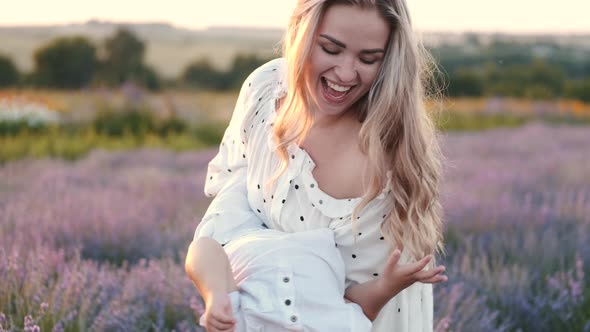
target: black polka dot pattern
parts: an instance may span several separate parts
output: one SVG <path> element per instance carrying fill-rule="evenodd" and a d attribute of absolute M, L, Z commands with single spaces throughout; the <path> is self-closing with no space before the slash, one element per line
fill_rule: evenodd
<path fill-rule="evenodd" d="M 261 220 L 264 212 L 270 219 L 279 218 L 271 224 L 287 226 L 289 223 L 297 229 L 307 229 L 309 224 L 332 222 L 332 226 L 341 227 L 348 227 L 346 232 L 334 240 L 334 246 L 341 251 L 348 265 L 361 270 L 368 277 L 376 280 L 380 277 L 379 266 L 371 266 L 372 254 L 386 243 L 384 234 L 372 226 L 381 214 L 383 221 L 391 216 L 392 211 L 372 206 L 363 213 L 352 218 L 352 210 L 348 210 L 357 199 L 353 198 L 334 199 L 323 191 L 316 179 L 308 174 L 312 168 L 313 160 L 305 152 L 289 148 L 285 157 L 294 161 L 287 164 L 287 172 L 277 180 L 276 187 L 268 187 L 265 182 L 268 172 L 248 172 L 255 176 L 248 179 L 248 188 L 252 189 L 255 183 L 258 191 L 253 191 L 253 210 Z M 231 136 L 227 136 L 222 144 L 228 143 L 224 153 L 234 153 L 229 159 L 244 163 L 248 162 L 251 167 L 262 167 L 260 163 L 266 163 L 268 157 L 264 154 L 253 156 L 246 148 L 244 141 L 248 141 L 248 145 L 265 146 L 260 139 L 272 134 L 272 126 L 275 118 L 270 109 L 266 111 L 264 103 L 273 103 L 275 97 L 271 95 L 279 86 L 278 79 L 273 79 L 274 83 L 269 95 L 258 86 L 265 86 L 257 79 L 247 84 L 252 88 L 248 91 L 249 97 L 245 105 L 248 116 L 241 127 L 234 131 Z M 223 166 L 218 174 L 209 177 L 209 180 L 221 181 L 226 177 L 230 178 L 243 172 L 236 163 L 226 164 L 227 172 L 223 172 Z M 288 310 L 295 306 L 295 300 L 289 296 L 284 296 L 279 299 L 279 305 Z M 291 281 L 287 275 L 276 275 L 276 282 L 287 285 Z M 295 311 L 283 317 L 287 322 L 291 320 L 301 322 Z M 364 221 L 358 223 L 359 227 L 354 233 L 350 228 L 360 216 Z M 363 247 L 355 247 L 354 241 L 363 242 Z M 266 198 L 269 193 L 273 194 L 267 202 Z M 249 162 L 256 156 L 253 165 Z M 276 192 L 278 201 L 273 201 Z M 374 248 L 365 248 L 364 243 Z M 287 196 L 291 201 L 286 205 Z M 249 123 L 252 129 L 246 129 Z M 310 166 L 304 163 L 307 159 Z M 264 182 L 266 188 L 261 187 Z M 395 306 L 391 311 L 395 313 Z M 268 225 L 271 229 L 275 226 Z M 238 145 L 241 140 L 242 146 Z"/>

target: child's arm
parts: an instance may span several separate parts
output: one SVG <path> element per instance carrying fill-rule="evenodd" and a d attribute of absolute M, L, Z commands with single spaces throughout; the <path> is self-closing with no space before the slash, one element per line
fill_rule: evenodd
<path fill-rule="evenodd" d="M 388 260 L 385 270 L 379 278 L 363 283 L 354 285 L 346 289 L 345 298 L 360 305 L 365 315 L 372 321 L 376 318 L 379 312 L 388 301 L 404 289 L 410 286 L 416 282 L 429 283 L 436 283 L 446 281 L 447 277 L 441 274 L 445 271 L 445 266 L 439 266 L 430 270 L 423 271 L 424 268 L 432 258 L 432 256 L 426 256 L 417 262 L 405 265 L 398 265 L 399 259 L 401 255 L 400 251 L 396 249 L 391 255 Z"/>
<path fill-rule="evenodd" d="M 235 320 L 233 316 L 229 293 L 238 289 L 232 274 L 231 267 L 226 253 L 218 242 L 208 237 L 201 237 L 193 241 L 190 246 L 187 255 L 185 263 L 185 270 L 195 285 L 198 289 L 206 304 L 205 319 L 205 327 L 207 331 L 232 331 L 235 324 Z"/>

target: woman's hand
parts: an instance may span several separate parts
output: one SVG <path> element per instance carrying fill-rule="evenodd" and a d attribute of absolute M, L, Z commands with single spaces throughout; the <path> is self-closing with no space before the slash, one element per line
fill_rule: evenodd
<path fill-rule="evenodd" d="M 445 266 L 439 266 L 429 270 L 423 270 L 433 257 L 429 255 L 416 262 L 404 265 L 398 265 L 402 253 L 397 249 L 392 252 L 387 262 L 385 269 L 378 281 L 379 288 L 388 293 L 397 294 L 403 290 L 416 282 L 428 283 L 432 284 L 447 281 L 448 277 L 442 274 L 445 270 Z"/>
<path fill-rule="evenodd" d="M 212 293 L 205 302 L 206 302 L 206 311 L 200 319 L 200 325 L 204 327 L 207 332 L 233 332 L 235 329 L 235 324 L 236 322 L 233 315 L 231 302 L 228 293 L 220 293 L 218 294 Z"/>

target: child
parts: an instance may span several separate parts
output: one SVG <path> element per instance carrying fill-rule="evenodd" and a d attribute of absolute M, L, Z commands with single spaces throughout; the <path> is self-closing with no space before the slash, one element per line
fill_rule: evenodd
<path fill-rule="evenodd" d="M 357 332 L 370 331 L 373 323 L 364 315 L 360 306 L 344 299 L 345 287 L 345 277 L 344 264 L 334 242 L 332 231 L 328 229 L 320 229 L 294 233 L 287 233 L 265 228 L 263 223 L 252 218 L 224 236 L 230 241 L 220 246 L 207 246 L 207 255 L 212 258 L 227 255 L 227 260 L 232 268 L 234 281 L 229 283 L 227 290 L 231 304 L 231 316 L 227 310 L 221 319 L 216 319 L 213 312 L 218 308 L 208 308 L 205 314 L 201 317 L 200 324 L 208 327 L 208 331 L 216 325 L 219 331 L 231 331 L 232 326 L 236 332 L 260 330 L 263 325 L 265 331 L 352 331 Z M 196 231 L 202 236 L 207 224 L 203 222 Z M 223 324 L 224 318 L 236 324 Z"/>

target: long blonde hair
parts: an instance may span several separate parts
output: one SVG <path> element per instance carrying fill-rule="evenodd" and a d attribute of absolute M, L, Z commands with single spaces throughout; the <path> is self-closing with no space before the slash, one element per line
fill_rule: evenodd
<path fill-rule="evenodd" d="M 273 129 L 281 166 L 275 179 L 286 170 L 289 161 L 287 148 L 292 142 L 302 143 L 313 122 L 312 116 L 307 107 L 310 103 L 304 76 L 306 66 L 320 21 L 329 6 L 336 3 L 376 8 L 391 27 L 386 53 L 378 75 L 368 93 L 357 102 L 356 109 L 362 125 L 359 135 L 361 150 L 368 158 L 368 172 L 369 186 L 353 213 L 352 221 L 388 184 L 392 190 L 391 212 L 381 224 L 382 231 L 395 247 L 406 250 L 416 259 L 438 251 L 442 253 L 442 210 L 439 200 L 439 193 L 442 174 L 442 157 L 435 127 L 425 108 L 426 88 L 432 73 L 433 62 L 413 32 L 405 0 L 298 0 L 285 35 L 283 53 L 287 62 L 288 92 L 280 107 Z"/>

